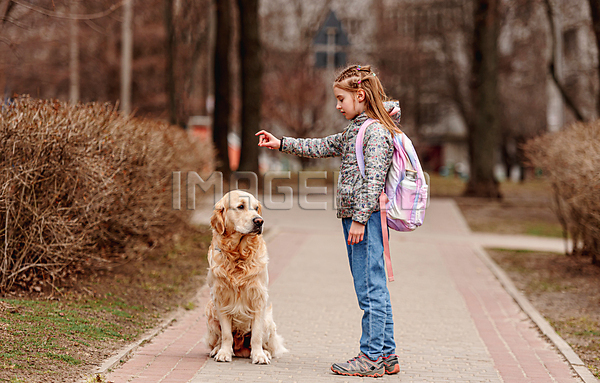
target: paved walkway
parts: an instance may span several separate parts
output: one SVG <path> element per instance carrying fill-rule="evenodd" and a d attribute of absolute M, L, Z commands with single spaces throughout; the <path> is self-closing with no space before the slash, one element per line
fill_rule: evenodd
<path fill-rule="evenodd" d="M 384 377 L 378 381 L 424 382 L 582 382 L 563 355 L 545 338 L 488 267 L 481 246 L 518 247 L 562 251 L 564 246 L 561 240 L 535 240 L 525 237 L 482 235 L 471 233 L 452 200 L 434 200 L 428 210 L 425 226 L 412 233 L 391 233 L 390 243 L 396 281 L 389 284 L 394 313 L 395 333 L 402 370 L 398 375 Z M 206 325 L 202 310 L 207 298 L 206 289 L 199 294 L 199 307 L 184 314 L 145 344 L 136 349 L 128 360 L 106 376 L 113 383 L 133 382 L 156 383 L 192 382 L 346 382 L 373 381 L 369 378 L 339 377 L 329 371 L 331 362 L 346 360 L 358 353 L 361 314 L 353 291 L 341 226 L 333 210 L 321 211 L 296 209 L 289 211 L 265 211 L 263 215 L 269 232 L 266 236 L 270 255 L 270 294 L 279 333 L 284 337 L 289 353 L 265 366 L 252 365 L 249 359 L 234 358 L 233 363 L 218 363 L 207 357 L 208 349 L 200 342 Z M 589 371 L 579 365 L 586 382 L 591 382 Z"/>

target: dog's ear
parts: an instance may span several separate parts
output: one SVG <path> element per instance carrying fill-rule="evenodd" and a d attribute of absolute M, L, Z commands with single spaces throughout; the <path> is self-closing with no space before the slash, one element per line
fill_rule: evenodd
<path fill-rule="evenodd" d="M 211 217 L 210 222 L 211 226 L 218 234 L 223 235 L 225 232 L 225 224 L 224 219 L 225 207 L 222 200 L 216 204 Z"/>

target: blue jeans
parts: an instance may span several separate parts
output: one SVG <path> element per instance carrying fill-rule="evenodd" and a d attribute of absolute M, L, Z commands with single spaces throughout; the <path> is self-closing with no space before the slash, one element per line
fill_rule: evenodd
<path fill-rule="evenodd" d="M 387 287 L 383 249 L 383 243 L 380 212 L 374 212 L 370 217 L 365 227 L 363 240 L 357 244 L 351 245 L 347 244 L 348 235 L 352 222 L 351 218 L 343 218 L 342 221 L 351 271 L 360 309 L 364 312 L 362 319 L 362 335 L 360 341 L 360 350 L 372 360 L 376 360 L 380 356 L 386 356 L 395 353 L 394 328 L 392 310 L 389 292 Z"/>

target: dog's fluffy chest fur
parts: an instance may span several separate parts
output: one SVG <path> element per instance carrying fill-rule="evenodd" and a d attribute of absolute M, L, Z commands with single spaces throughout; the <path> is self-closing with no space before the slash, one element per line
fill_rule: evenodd
<path fill-rule="evenodd" d="M 234 317 L 250 317 L 265 306 L 268 299 L 268 293 L 266 287 L 268 283 L 267 267 L 268 257 L 253 257 L 259 247 L 262 253 L 266 255 L 266 246 L 260 236 L 253 236 L 249 238 L 243 237 L 237 246 L 225 246 L 217 247 L 217 243 L 213 243 L 209 252 L 209 261 L 210 269 L 208 282 L 211 287 L 212 295 L 215 305 Z"/>

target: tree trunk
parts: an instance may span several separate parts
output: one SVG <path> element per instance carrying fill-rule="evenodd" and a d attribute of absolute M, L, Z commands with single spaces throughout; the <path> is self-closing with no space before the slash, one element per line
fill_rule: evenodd
<path fill-rule="evenodd" d="M 229 179 L 230 169 L 230 164 L 228 154 L 228 146 L 227 137 L 229 130 L 230 102 L 230 83 L 229 56 L 231 36 L 231 9 L 229 0 L 218 0 L 216 3 L 216 30 L 214 60 L 214 76 L 215 106 L 213 118 L 213 140 L 216 151 L 217 170 L 223 172 L 224 179 Z"/>
<path fill-rule="evenodd" d="M 556 30 L 554 11 L 555 11 L 550 0 L 544 0 L 546 7 L 552 40 L 552 53 L 550 56 L 550 60 L 548 65 L 550 74 L 561 95 L 563 100 L 568 108 L 572 111 L 575 117 L 579 121 L 585 121 L 583 114 L 576 105 L 574 99 L 567 93 L 560 77 L 559 70 L 557 70 L 557 58 L 556 60 L 557 53 L 560 53 L 562 48 L 557 45 L 557 34 L 563 33 L 559 30 Z"/>
<path fill-rule="evenodd" d="M 133 0 L 124 0 L 123 11 L 122 36 L 121 77 L 121 109 L 125 115 L 131 114 L 131 95 L 132 73 L 133 45 L 133 25 L 132 21 L 133 17 Z"/>
<path fill-rule="evenodd" d="M 174 67 L 176 51 L 175 30 L 175 26 L 173 20 L 173 0 L 165 0 L 165 18 L 166 40 L 166 90 L 168 102 L 167 106 L 168 110 L 169 122 L 174 125 L 179 124 L 176 105 L 176 89 Z"/>
<path fill-rule="evenodd" d="M 74 16 L 70 21 L 70 63 L 69 67 L 70 77 L 70 102 L 77 103 L 80 99 L 80 84 L 79 51 L 79 22 Z M 73 16 L 79 13 L 78 2 L 72 1 L 70 5 L 70 11 Z"/>
<path fill-rule="evenodd" d="M 499 145 L 498 90 L 498 57 L 497 44 L 499 27 L 498 12 L 498 0 L 475 0 L 474 24 L 473 61 L 472 73 L 473 77 L 472 89 L 473 101 L 475 108 L 475 117 L 472 125 L 470 123 L 468 140 L 470 159 L 470 176 L 465 195 L 468 196 L 488 198 L 501 198 L 498 181 L 494 178 L 494 170 L 497 150 Z"/>
<path fill-rule="evenodd" d="M 597 53 L 599 62 L 598 63 L 598 74 L 600 77 L 600 0 L 589 0 L 589 5 L 590 5 L 593 27 L 596 39 Z M 597 94 L 596 107 L 597 116 L 600 118 L 600 94 Z"/>
<path fill-rule="evenodd" d="M 262 78 L 261 43 L 260 45 L 259 26 L 258 0 L 238 0 L 240 20 L 240 39 L 241 81 L 242 112 L 241 119 L 241 145 L 240 170 L 258 172 L 258 148 L 255 133 L 260 130 L 260 118 L 262 98 L 262 90 L 261 86 Z"/>

